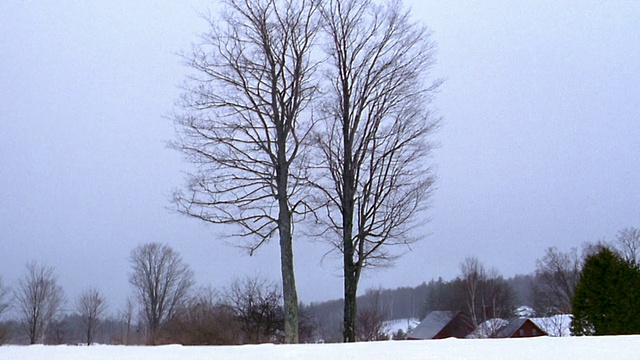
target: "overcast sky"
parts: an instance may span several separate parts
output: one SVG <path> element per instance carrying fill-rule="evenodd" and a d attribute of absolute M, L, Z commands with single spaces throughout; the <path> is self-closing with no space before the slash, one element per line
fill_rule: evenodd
<path fill-rule="evenodd" d="M 433 76 L 447 79 L 433 104 L 444 120 L 442 129 L 431 138 L 440 144 L 429 160 L 437 168 L 438 180 L 424 232 L 429 234 L 392 268 L 366 273 L 360 288 L 414 286 L 436 277 L 454 278 L 464 257 L 473 255 L 506 276 L 535 271 L 535 262 L 550 245 L 566 250 L 586 242 L 613 238 L 621 228 L 640 225 L 640 1 L 432 1 L 406 1 L 415 20 L 427 23 L 439 48 Z M 138 244 L 153 241 L 164 242 L 176 249 L 193 269 L 200 285 L 226 286 L 234 276 L 261 274 L 278 281 L 279 269 L 277 241 L 250 257 L 219 238 L 217 229 L 169 211 L 171 189 L 182 185 L 187 164 L 164 144 L 174 136 L 173 123 L 165 118 L 180 93 L 177 87 L 187 71 L 174 53 L 188 49 L 207 24 L 197 16 L 212 4 L 205 1 L 85 1 L 81 0 L 51 1 L 6 0 L 0 2 L 0 274 L 10 286 L 24 273 L 26 263 L 33 260 L 55 266 L 62 286 L 72 301 L 83 288 L 96 286 L 110 298 L 112 311 L 117 310 L 131 290 L 127 280 L 129 252 Z M 342 294 L 339 261 L 331 258 L 320 260 L 327 247 L 298 237 L 294 249 L 300 301 L 307 302 L 339 298 Z"/>

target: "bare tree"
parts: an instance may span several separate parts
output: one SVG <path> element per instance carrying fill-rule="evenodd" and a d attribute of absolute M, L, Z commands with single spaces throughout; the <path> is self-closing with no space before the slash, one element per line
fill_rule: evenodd
<path fill-rule="evenodd" d="M 536 322 L 540 324 L 542 329 L 546 332 L 548 336 L 557 337 L 570 336 L 569 330 L 569 326 L 571 323 L 571 316 L 567 314 L 558 314 L 549 316 L 537 318 Z"/>
<path fill-rule="evenodd" d="M 616 240 L 617 240 L 616 247 L 623 257 L 625 259 L 636 266 L 640 264 L 640 229 L 633 227 L 629 227 L 619 231 Z"/>
<path fill-rule="evenodd" d="M 198 290 L 194 296 L 190 299 L 186 307 L 182 308 L 170 322 L 168 334 L 168 340 L 172 342 L 177 342 L 181 344 L 196 345 L 237 345 L 242 343 L 242 338 L 243 332 L 241 327 L 241 323 L 237 317 L 232 307 L 227 304 L 222 300 L 217 291 L 211 288 L 203 288 Z"/>
<path fill-rule="evenodd" d="M 546 251 L 544 256 L 536 262 L 536 275 L 534 281 L 534 303 L 537 309 L 545 315 L 566 314 L 571 313 L 571 304 L 574 294 L 574 290 L 579 280 L 581 268 L 581 261 L 576 248 L 572 248 L 569 252 L 564 253 L 554 247 L 550 247 Z"/>
<path fill-rule="evenodd" d="M 45 265 L 39 265 L 35 262 L 32 262 L 27 265 L 27 272 L 19 281 L 16 293 L 16 298 L 19 321 L 23 330 L 25 331 L 29 339 L 30 344 L 34 344 L 43 340 L 45 332 L 52 319 L 58 314 L 62 307 L 64 300 L 64 294 L 62 288 L 57 285 L 57 278 L 53 268 Z"/>
<path fill-rule="evenodd" d="M 0 276 L 0 318 L 1 318 L 4 312 L 9 308 L 10 304 L 10 300 L 9 295 L 10 297 L 11 292 L 10 288 L 9 288 L 4 285 L 2 276 Z"/>
<path fill-rule="evenodd" d="M 119 312 L 120 321 L 123 327 L 121 330 L 121 343 L 127 345 L 131 345 L 131 332 L 134 318 L 135 306 L 135 302 L 131 297 L 127 297 L 127 298 L 122 308 Z"/>
<path fill-rule="evenodd" d="M 407 245 L 416 240 L 410 233 L 421 210 L 427 207 L 434 177 L 426 162 L 432 146 L 425 138 L 436 128 L 438 122 L 429 111 L 427 107 L 440 82 L 430 83 L 426 77 L 434 61 L 434 45 L 425 27 L 411 22 L 408 14 L 396 0 L 380 7 L 370 0 L 331 0 L 323 2 L 322 11 L 324 29 L 327 35 L 327 50 L 330 65 L 327 71 L 331 85 L 325 109 L 325 127 L 317 131 L 317 144 L 323 156 L 319 167 L 325 175 L 317 183 L 326 204 L 326 213 L 317 220 L 329 229 L 325 234 L 335 236 L 332 242 L 343 255 L 344 291 L 344 342 L 356 341 L 357 288 L 361 273 L 365 267 L 387 265 L 399 255 L 391 251 L 392 245 Z"/>
<path fill-rule="evenodd" d="M 185 192 L 177 191 L 173 196 L 179 212 L 210 223 L 238 225 L 240 230 L 236 235 L 247 238 L 250 254 L 274 236 L 279 238 L 283 293 L 286 317 L 286 343 L 298 343 L 298 304 L 293 265 L 293 216 L 307 211 L 304 192 L 307 174 L 305 143 L 313 125 L 309 104 L 317 88 L 312 77 L 317 65 L 311 60 L 312 45 L 319 27 L 316 12 L 318 0 L 223 0 L 226 6 L 220 18 L 210 20 L 211 30 L 184 60 L 196 72 L 185 85 L 181 105 L 185 112 L 174 116 L 179 138 L 172 146 L 184 153 L 187 159 L 198 166 L 197 171 L 189 177 Z"/>
<path fill-rule="evenodd" d="M 84 328 L 85 338 L 87 345 L 91 345 L 94 341 L 95 336 L 107 308 L 106 300 L 100 292 L 97 289 L 93 288 L 84 291 L 76 301 L 76 309 L 80 316 L 82 324 Z"/>
<path fill-rule="evenodd" d="M 282 299 L 278 286 L 264 278 L 258 277 L 245 277 L 247 278 L 234 280 L 227 291 L 225 297 L 228 304 L 233 310 L 242 326 L 242 329 L 246 337 L 245 342 L 254 343 L 272 342 L 277 338 L 277 334 L 284 324 L 284 317 L 282 311 Z"/>
<path fill-rule="evenodd" d="M 461 273 L 458 284 L 462 287 L 461 295 L 463 293 L 464 303 L 473 323 L 472 326 L 477 327 L 483 323 L 482 329 L 483 333 L 477 335 L 490 337 L 494 336 L 503 324 L 502 318 L 510 317 L 513 313 L 515 305 L 515 295 L 513 290 L 504 278 L 498 274 L 497 270 L 486 270 L 477 258 L 473 257 L 467 257 L 460 267 Z"/>
<path fill-rule="evenodd" d="M 70 342 L 71 340 L 73 330 L 69 320 L 68 315 L 63 317 L 59 317 L 52 319 L 47 327 L 45 332 L 46 344 L 51 345 L 61 345 Z"/>
<path fill-rule="evenodd" d="M 4 312 L 9 308 L 11 299 L 9 297 L 11 293 L 11 289 L 4 285 L 2 276 L 0 276 L 0 345 L 1 345 L 8 341 L 10 336 L 10 330 L 8 325 L 1 321 Z"/>
<path fill-rule="evenodd" d="M 150 342 L 154 343 L 161 327 L 184 302 L 187 298 L 189 290 L 194 282 L 194 276 L 188 265 L 183 262 L 179 254 L 169 246 L 154 242 L 140 245 L 133 250 L 129 259 L 132 271 L 129 276 L 129 281 L 133 286 L 137 294 L 150 338 Z"/>
<path fill-rule="evenodd" d="M 383 340 L 385 335 L 384 330 L 384 322 L 386 315 L 387 309 L 384 308 L 381 301 L 381 289 L 368 289 L 364 296 L 366 303 L 362 306 L 358 308 L 358 313 L 357 317 L 358 325 L 358 337 L 360 341 L 374 341 Z"/>
<path fill-rule="evenodd" d="M 482 319 L 487 325 L 488 333 L 486 334 L 490 337 L 494 337 L 498 335 L 498 331 L 504 326 L 505 319 L 512 317 L 515 309 L 515 294 L 512 288 L 502 276 L 498 274 L 497 270 L 492 269 L 487 272 L 487 275 L 481 285 L 482 294 L 481 299 L 480 308 L 482 312 Z"/>
<path fill-rule="evenodd" d="M 479 260 L 474 257 L 469 257 L 460 265 L 461 275 L 461 280 L 466 292 L 465 302 L 474 327 L 478 326 L 480 322 L 480 314 L 478 314 L 478 300 L 481 296 L 481 291 L 482 283 L 486 277 L 484 266 L 480 264 Z"/>

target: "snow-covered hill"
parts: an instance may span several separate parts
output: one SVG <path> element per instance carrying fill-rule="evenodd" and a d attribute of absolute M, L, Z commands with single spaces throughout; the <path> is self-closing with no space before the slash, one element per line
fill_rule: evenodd
<path fill-rule="evenodd" d="M 637 359 L 640 352 L 640 335 L 635 336 L 571 337 L 544 337 L 521 339 L 462 340 L 456 339 L 413 341 L 387 341 L 366 343 L 344 344 L 274 345 L 224 346 L 181 346 L 177 345 L 150 347 L 134 346 L 94 346 L 90 347 L 72 346 L 0 346 L 0 360 L 67 360 L 82 359 L 105 360 L 109 359 L 130 360 L 173 360 L 238 359 L 365 359 L 369 360 L 382 359 L 400 359 L 404 360 L 419 359 L 515 359 L 578 359 L 582 360 L 601 359 Z"/>

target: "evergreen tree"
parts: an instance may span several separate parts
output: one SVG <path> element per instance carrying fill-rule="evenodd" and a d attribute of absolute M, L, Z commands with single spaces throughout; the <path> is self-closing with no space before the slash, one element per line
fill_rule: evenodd
<path fill-rule="evenodd" d="M 595 253 L 587 257 L 578 282 L 572 302 L 572 311 L 574 316 L 571 326 L 571 330 L 574 335 L 615 335 L 640 333 L 640 269 L 625 260 L 617 253 L 606 247 L 602 247 Z"/>

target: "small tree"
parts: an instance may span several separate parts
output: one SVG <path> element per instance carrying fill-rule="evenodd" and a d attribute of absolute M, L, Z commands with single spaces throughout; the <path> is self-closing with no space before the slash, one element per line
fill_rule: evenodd
<path fill-rule="evenodd" d="M 489 337 L 496 337 L 498 331 L 504 324 L 504 319 L 512 316 L 515 308 L 515 294 L 512 288 L 503 277 L 498 274 L 496 270 L 490 270 L 482 286 L 481 306 L 482 312 L 482 317 L 487 327 Z"/>
<path fill-rule="evenodd" d="M 167 326 L 167 341 L 190 345 L 237 345 L 242 343 L 242 331 L 241 324 L 231 306 L 223 302 L 219 296 L 218 292 L 210 288 L 203 288 L 198 290 L 194 296 L 190 298 L 186 306 L 179 310 L 176 315 L 172 318 Z"/>
<path fill-rule="evenodd" d="M 365 302 L 358 310 L 358 314 L 357 318 L 358 324 L 358 337 L 360 341 L 374 341 L 383 340 L 386 335 L 384 332 L 384 321 L 387 314 L 381 302 L 381 289 L 368 289 L 363 298 Z"/>
<path fill-rule="evenodd" d="M 567 331 L 571 323 L 571 315 L 565 314 L 558 314 L 554 315 L 538 318 L 542 328 L 547 334 L 548 336 L 555 337 L 561 337 L 571 335 Z"/>
<path fill-rule="evenodd" d="M 320 340 L 319 333 L 319 325 L 317 319 L 312 315 L 312 311 L 310 310 L 310 306 L 300 303 L 299 308 L 300 313 L 299 314 L 299 339 L 300 343 L 311 343 Z"/>
<path fill-rule="evenodd" d="M 486 277 L 485 270 L 476 257 L 469 257 L 459 266 L 462 274 L 460 278 L 466 292 L 465 300 L 466 304 L 466 307 L 473 322 L 473 325 L 477 327 L 481 321 L 481 312 L 479 315 L 478 305 L 481 294 L 481 286 Z"/>
<path fill-rule="evenodd" d="M 284 327 L 284 315 L 282 311 L 282 297 L 279 289 L 277 285 L 263 278 L 257 277 L 245 277 L 247 278 L 234 280 L 226 293 L 226 301 L 233 310 L 242 326 L 242 329 L 246 337 L 245 342 L 252 343 L 260 343 L 273 341 L 276 336 L 278 331 L 282 331 Z"/>
<path fill-rule="evenodd" d="M 392 340 L 406 340 L 407 336 L 407 333 L 402 329 L 398 329 L 397 331 L 392 334 Z M 410 329 L 409 330 L 410 332 Z"/>
<path fill-rule="evenodd" d="M 11 293 L 10 289 L 4 285 L 2 276 L 0 276 L 0 319 L 5 311 L 9 308 L 10 304 L 10 299 L 9 297 Z"/>
<path fill-rule="evenodd" d="M 103 296 L 97 289 L 93 288 L 84 291 L 76 301 L 76 309 L 80 316 L 84 332 L 87 345 L 91 345 L 94 341 L 95 335 L 101 323 L 101 320 L 105 313 L 107 308 L 106 300 Z"/>
<path fill-rule="evenodd" d="M 52 319 L 47 327 L 45 332 L 46 344 L 51 345 L 60 345 L 65 344 L 71 341 L 72 337 L 73 329 L 70 323 L 70 316 L 63 316 Z"/>
<path fill-rule="evenodd" d="M 461 270 L 462 274 L 457 283 L 462 288 L 457 292 L 462 295 L 466 306 L 465 310 L 469 312 L 474 326 L 476 326 L 493 319 L 510 317 L 513 313 L 515 302 L 515 295 L 513 290 L 505 280 L 494 270 L 486 270 L 476 257 L 469 257 L 461 265 Z M 500 324 L 493 321 L 487 323 L 487 336 L 492 336 L 497 328 Z"/>
<path fill-rule="evenodd" d="M 581 261 L 575 248 L 566 253 L 560 252 L 556 247 L 551 247 L 547 249 L 544 257 L 536 261 L 536 273 L 534 283 L 534 304 L 538 311 L 546 315 L 563 314 L 567 314 L 571 312 L 571 302 L 574 294 L 574 290 L 578 282 L 581 268 Z"/>
<path fill-rule="evenodd" d="M 640 333 L 640 270 L 617 253 L 606 247 L 602 246 L 599 251 L 586 258 L 572 301 L 572 307 L 573 319 L 571 323 L 571 332 L 575 335 L 611 335 L 634 334 Z"/>
<path fill-rule="evenodd" d="M 4 312 L 9 308 L 11 299 L 9 297 L 11 293 L 10 289 L 4 285 L 3 280 L 1 275 L 0 278 L 0 345 L 4 344 L 8 340 L 9 336 L 9 326 L 2 322 L 2 317 Z"/>
<path fill-rule="evenodd" d="M 640 229 L 632 227 L 621 230 L 618 234 L 616 240 L 617 240 L 616 245 L 624 259 L 626 259 L 628 262 L 637 266 L 640 265 Z"/>
<path fill-rule="evenodd" d="M 29 343 L 32 344 L 42 341 L 46 330 L 52 320 L 54 319 L 61 309 L 64 301 L 64 294 L 62 288 L 57 285 L 57 278 L 53 268 L 48 266 L 39 265 L 35 262 L 32 262 L 27 265 L 27 272 L 19 281 L 16 293 L 16 301 L 20 325 L 27 335 L 29 339 Z"/>
<path fill-rule="evenodd" d="M 179 254 L 169 246 L 154 242 L 140 245 L 133 250 L 129 259 L 132 271 L 129 276 L 129 281 L 133 286 L 137 294 L 150 338 L 148 340 L 154 344 L 160 328 L 186 300 L 189 290 L 194 282 L 193 273 L 187 264 L 183 262 Z"/>
<path fill-rule="evenodd" d="M 121 325 L 120 334 L 121 332 L 121 337 L 120 341 L 122 344 L 129 345 L 131 344 L 131 335 L 132 327 L 134 319 L 134 315 L 136 306 L 135 301 L 131 297 L 127 297 L 123 306 L 119 311 L 118 315 Z"/>

